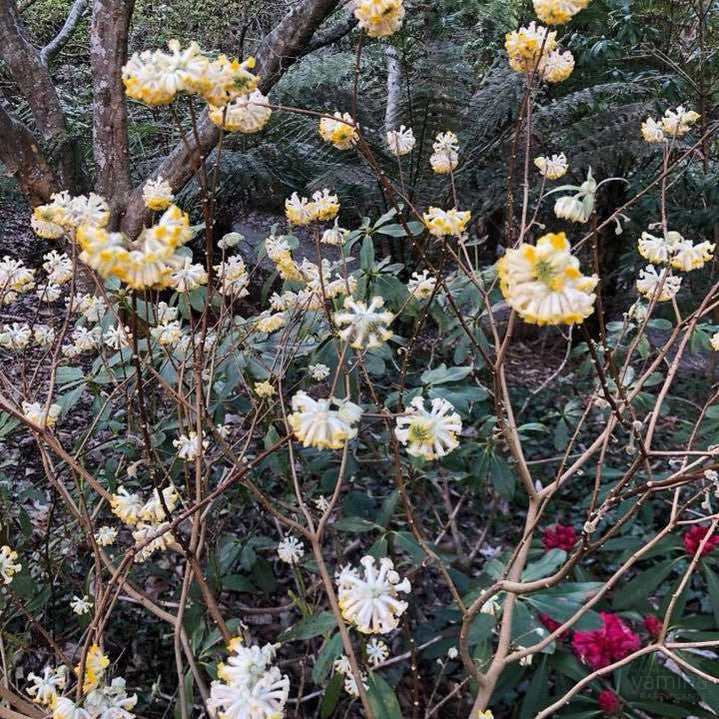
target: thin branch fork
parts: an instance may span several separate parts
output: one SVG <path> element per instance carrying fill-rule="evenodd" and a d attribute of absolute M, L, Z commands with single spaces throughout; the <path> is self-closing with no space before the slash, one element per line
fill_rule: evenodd
<path fill-rule="evenodd" d="M 56 36 L 40 51 L 39 56 L 41 61 L 46 68 L 68 42 L 76 30 L 88 7 L 88 0 L 75 0 L 75 1 L 62 27 Z"/>

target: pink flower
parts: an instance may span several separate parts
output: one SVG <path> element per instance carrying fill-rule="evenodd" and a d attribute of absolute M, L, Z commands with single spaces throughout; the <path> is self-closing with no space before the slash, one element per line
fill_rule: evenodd
<path fill-rule="evenodd" d="M 604 714 L 610 716 L 617 713 L 621 708 L 621 701 L 617 695 L 609 689 L 600 691 L 597 697 L 597 703 Z"/>
<path fill-rule="evenodd" d="M 556 548 L 561 549 L 566 551 L 570 551 L 578 539 L 578 537 L 573 527 L 569 526 L 565 526 L 557 523 L 553 530 L 548 527 L 544 529 L 541 539 L 544 545 L 546 550 Z"/>
<path fill-rule="evenodd" d="M 697 551 L 701 543 L 709 531 L 709 527 L 702 527 L 698 525 L 693 525 L 683 536 L 683 542 L 685 550 L 689 555 L 694 555 Z M 707 542 L 701 552 L 701 556 L 708 555 L 719 543 L 719 535 L 714 534 Z"/>
<path fill-rule="evenodd" d="M 641 644 L 639 636 L 633 632 L 617 615 L 605 612 L 600 612 L 604 627 L 597 630 L 575 632 L 572 641 L 572 647 L 576 655 L 594 669 L 602 668 L 626 657 L 633 652 L 639 649 Z"/>
<path fill-rule="evenodd" d="M 644 627 L 647 632 L 653 639 L 657 639 L 660 635 L 663 623 L 660 619 L 655 616 L 651 615 L 644 616 L 643 623 Z"/>
<path fill-rule="evenodd" d="M 553 632 L 560 627 L 562 623 L 553 619 L 549 615 L 545 614 L 539 614 L 538 618 L 542 623 L 549 631 L 550 633 Z M 563 631 L 557 638 L 558 641 L 563 641 L 566 637 L 568 631 Z"/>

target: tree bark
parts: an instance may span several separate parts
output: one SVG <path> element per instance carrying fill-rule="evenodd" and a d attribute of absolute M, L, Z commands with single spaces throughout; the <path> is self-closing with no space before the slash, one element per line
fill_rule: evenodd
<path fill-rule="evenodd" d="M 384 123 L 386 132 L 397 129 L 397 124 L 399 105 L 399 101 L 401 93 L 401 77 L 400 64 L 396 48 L 391 45 L 387 45 L 385 49 L 385 56 L 387 76 L 386 85 L 387 97 Z"/>
<path fill-rule="evenodd" d="M 93 80 L 93 150 L 96 178 L 96 190 L 108 200 L 114 219 L 123 207 L 131 190 L 129 161 L 127 104 L 121 74 L 122 67 L 126 62 L 130 19 L 132 15 L 134 0 L 94 0 L 90 44 L 90 58 Z"/>
<path fill-rule="evenodd" d="M 52 171 L 41 152 L 36 139 L 23 123 L 18 120 L 0 100 L 0 160 L 10 175 L 14 178 L 23 194 L 31 205 L 37 205 L 46 201 L 53 192 L 57 192 L 60 188 Z"/>
<path fill-rule="evenodd" d="M 64 188 L 74 191 L 76 183 L 76 179 L 73 144 L 67 133 L 64 114 L 57 94 L 47 69 L 29 38 L 17 14 L 14 0 L 1 0 L 0 5 L 0 56 L 7 65 L 15 83 L 29 105 L 40 136 L 47 146 L 47 156 L 57 161 L 59 177 Z"/>
<path fill-rule="evenodd" d="M 338 5 L 339 0 L 303 0 L 289 12 L 271 32 L 262 40 L 256 56 L 256 73 L 261 77 L 259 87 L 266 94 L 291 65 L 307 53 L 313 36 L 321 24 Z M 181 189 L 194 175 L 198 167 L 217 143 L 219 136 L 218 130 L 204 112 L 198 123 L 197 142 L 192 131 L 178 144 L 153 173 L 152 178 L 160 176 L 167 180 L 175 191 Z M 146 212 L 142 198 L 142 185 L 132 191 L 121 225 L 122 230 L 131 237 L 136 236 L 141 229 Z"/>

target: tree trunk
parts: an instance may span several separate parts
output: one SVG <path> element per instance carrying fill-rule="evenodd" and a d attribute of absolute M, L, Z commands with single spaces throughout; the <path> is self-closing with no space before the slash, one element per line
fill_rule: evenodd
<path fill-rule="evenodd" d="M 385 49 L 385 55 L 387 76 L 386 85 L 387 98 L 385 112 L 385 118 L 384 123 L 386 132 L 397 129 L 399 105 L 399 100 L 401 93 L 401 77 L 400 64 L 396 48 L 388 44 Z"/>
<path fill-rule="evenodd" d="M 117 216 L 124 208 L 130 193 L 127 106 L 121 71 L 127 59 L 127 43 L 134 0 L 94 0 L 90 44 L 90 58 L 93 80 L 93 150 L 96 178 L 96 190 L 109 201 L 114 222 L 117 222 Z"/>
<path fill-rule="evenodd" d="M 18 120 L 0 100 L 0 159 L 10 175 L 14 178 L 23 194 L 30 204 L 34 206 L 45 202 L 51 194 L 60 190 L 56 179 L 39 148 L 36 139 L 23 123 Z"/>
<path fill-rule="evenodd" d="M 32 44 L 16 12 L 14 0 L 1 0 L 0 5 L 0 57 L 5 61 L 16 84 L 29 105 L 36 125 L 42 139 L 47 145 L 46 153 L 49 158 L 56 160 L 58 167 L 58 175 L 64 188 L 74 192 L 76 181 L 74 153 L 71 140 L 67 134 L 64 113 L 50 76 L 37 51 Z"/>

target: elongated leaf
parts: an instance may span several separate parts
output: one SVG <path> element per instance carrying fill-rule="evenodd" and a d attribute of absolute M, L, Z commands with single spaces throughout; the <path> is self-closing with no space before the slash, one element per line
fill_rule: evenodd
<path fill-rule="evenodd" d="M 368 680 L 369 687 L 368 692 L 368 698 L 376 717 L 384 719 L 402 719 L 401 710 L 396 696 L 394 692 L 387 682 L 378 674 L 371 674 Z"/>
<path fill-rule="evenodd" d="M 336 627 L 336 621 L 334 615 L 329 611 L 324 611 L 317 614 L 302 619 L 284 633 L 281 637 L 281 641 L 285 641 L 297 639 L 308 639 L 318 635 L 326 633 Z"/>
<path fill-rule="evenodd" d="M 613 605 L 615 609 L 635 608 L 640 609 L 646 607 L 648 598 L 670 573 L 674 564 L 675 560 L 665 560 L 640 573 L 625 585 L 615 598 Z"/>
<path fill-rule="evenodd" d="M 339 633 L 336 633 L 326 641 L 318 653 L 312 672 L 313 681 L 319 684 L 323 682 L 328 674 L 333 661 L 339 657 L 342 651 L 342 641 Z"/>

